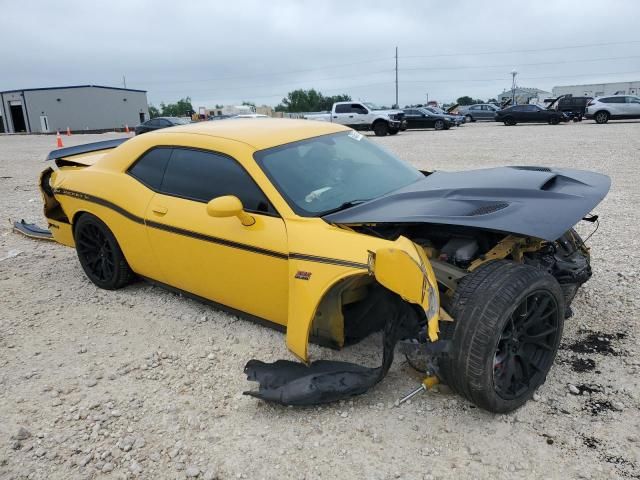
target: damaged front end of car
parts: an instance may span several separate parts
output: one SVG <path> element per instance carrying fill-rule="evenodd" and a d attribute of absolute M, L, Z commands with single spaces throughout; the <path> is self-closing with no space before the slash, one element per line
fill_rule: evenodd
<path fill-rule="evenodd" d="M 250 359 L 245 368 L 248 380 L 260 383 L 258 390 L 245 392 L 245 394 L 268 401 L 284 405 L 311 405 L 336 401 L 366 392 L 385 377 L 393 361 L 395 347 L 400 340 L 416 338 L 423 327 L 428 334 L 428 344 L 435 350 L 445 350 L 438 338 L 440 316 L 448 317 L 447 313 L 441 310 L 436 276 L 422 248 L 402 236 L 396 241 L 397 247 L 385 248 L 370 251 L 367 266 L 367 273 L 370 278 L 366 300 L 357 303 L 345 318 L 344 332 L 346 343 L 354 343 L 376 331 L 382 331 L 382 364 L 377 367 L 368 367 L 348 362 L 321 360 L 314 361 L 308 364 L 285 360 L 268 363 Z"/>

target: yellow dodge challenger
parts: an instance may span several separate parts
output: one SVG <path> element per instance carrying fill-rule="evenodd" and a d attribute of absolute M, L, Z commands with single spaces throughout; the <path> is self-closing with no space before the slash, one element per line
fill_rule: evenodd
<path fill-rule="evenodd" d="M 553 363 L 576 290 L 591 276 L 589 250 L 572 227 L 582 219 L 594 221 L 588 214 L 605 196 L 611 183 L 605 175 L 577 170 L 516 166 L 461 172 L 421 172 L 349 128 L 324 122 L 272 119 L 238 119 L 178 126 L 127 139 L 112 140 L 52 151 L 48 158 L 56 165 L 43 171 L 40 181 L 48 227 L 57 242 L 75 248 L 87 277 L 100 288 L 119 289 L 138 277 L 188 294 L 245 317 L 285 330 L 287 347 L 301 361 L 281 360 L 272 363 L 250 360 L 244 370 L 250 380 L 259 382 L 259 389 L 246 393 L 265 400 L 293 406 L 328 402 L 365 392 L 385 377 L 398 347 L 413 366 L 446 383 L 478 406 L 493 412 L 508 412 L 524 404 L 544 381 Z M 382 331 L 382 364 L 378 367 L 309 359 L 308 341 L 338 348 L 352 344 L 377 331 Z"/>

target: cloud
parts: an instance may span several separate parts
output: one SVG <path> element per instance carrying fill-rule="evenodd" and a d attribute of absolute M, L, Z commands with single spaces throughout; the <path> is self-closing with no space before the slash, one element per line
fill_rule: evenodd
<path fill-rule="evenodd" d="M 400 104 L 423 102 L 428 92 L 429 98 L 448 102 L 464 94 L 487 99 L 510 87 L 510 70 L 518 70 L 518 84 L 550 90 L 554 85 L 640 79 L 639 36 L 636 32 L 640 3 L 633 1 L 478 2 L 474 1 L 443 2 L 429 1 L 272 1 L 242 0 L 220 2 L 200 1 L 178 2 L 165 0 L 90 2 L 83 1 L 39 2 L 0 1 L 4 23 L 0 31 L 1 89 L 83 84 L 121 85 L 125 74 L 128 87 L 146 89 L 151 103 L 168 102 L 190 95 L 195 106 L 234 103 L 246 100 L 275 105 L 289 90 L 314 87 L 327 94 L 348 93 L 354 97 L 389 105 L 394 102 L 394 46 L 399 46 Z"/>

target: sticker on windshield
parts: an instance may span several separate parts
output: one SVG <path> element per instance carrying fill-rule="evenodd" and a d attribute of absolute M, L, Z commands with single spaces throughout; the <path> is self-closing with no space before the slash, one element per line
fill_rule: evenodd
<path fill-rule="evenodd" d="M 356 140 L 356 141 L 360 141 L 363 137 L 363 135 L 354 130 L 353 130 L 347 135 L 350 137 Z"/>

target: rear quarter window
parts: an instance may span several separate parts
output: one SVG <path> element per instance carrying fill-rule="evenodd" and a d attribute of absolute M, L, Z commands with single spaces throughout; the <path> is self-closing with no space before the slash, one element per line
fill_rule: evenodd
<path fill-rule="evenodd" d="M 158 190 L 161 184 L 167 164 L 172 152 L 172 148 L 155 148 L 142 155 L 129 169 L 129 174 L 145 185 L 154 190 Z"/>

